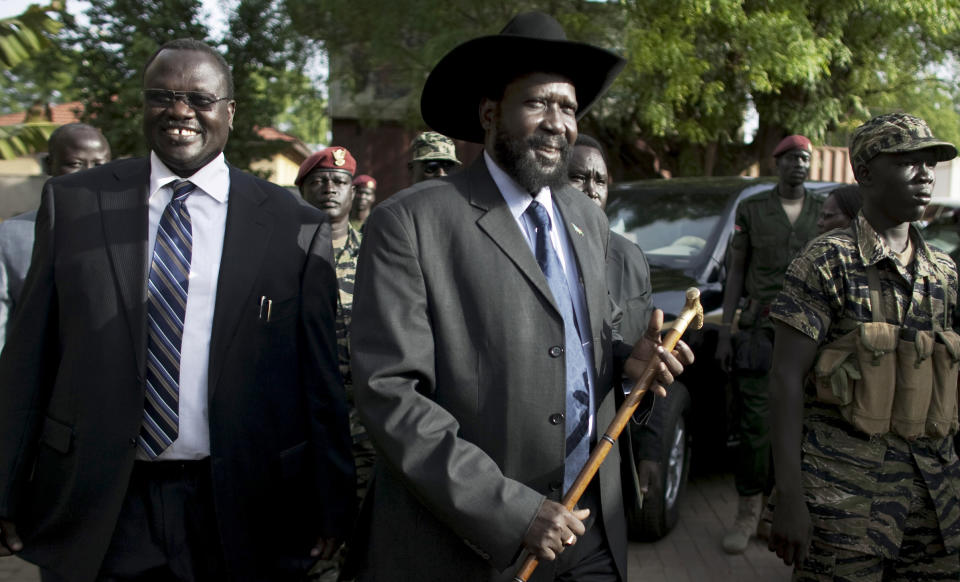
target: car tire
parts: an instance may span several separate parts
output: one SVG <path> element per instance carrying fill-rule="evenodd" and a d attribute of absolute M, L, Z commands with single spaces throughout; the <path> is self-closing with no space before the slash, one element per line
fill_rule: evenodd
<path fill-rule="evenodd" d="M 686 487 L 690 467 L 691 447 L 691 433 L 686 421 L 691 405 L 691 400 L 688 390 L 683 384 L 676 383 L 669 387 L 667 399 L 657 405 L 667 406 L 663 418 L 664 436 L 659 454 L 660 468 L 660 478 L 651 484 L 641 503 L 636 472 L 639 462 L 638 447 L 630 446 L 634 488 L 626 494 L 628 526 L 631 539 L 642 541 L 655 541 L 669 533 L 678 521 L 681 500 Z"/>

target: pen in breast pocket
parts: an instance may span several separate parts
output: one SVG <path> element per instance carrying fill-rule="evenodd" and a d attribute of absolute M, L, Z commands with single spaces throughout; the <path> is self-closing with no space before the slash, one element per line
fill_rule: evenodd
<path fill-rule="evenodd" d="M 272 304 L 272 300 L 270 300 L 265 296 L 261 296 L 259 309 L 258 318 L 267 322 L 269 322 L 271 318 Z"/>

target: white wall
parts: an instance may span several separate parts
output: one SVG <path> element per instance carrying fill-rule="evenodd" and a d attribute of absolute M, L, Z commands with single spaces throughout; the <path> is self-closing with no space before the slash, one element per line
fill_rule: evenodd
<path fill-rule="evenodd" d="M 35 210 L 39 207 L 42 187 L 48 176 L 0 176 L 0 220 L 31 210 Z"/>
<path fill-rule="evenodd" d="M 935 171 L 935 186 L 933 195 L 934 199 L 947 199 L 960 200 L 960 162 L 956 158 L 948 162 L 942 162 L 938 163 Z"/>

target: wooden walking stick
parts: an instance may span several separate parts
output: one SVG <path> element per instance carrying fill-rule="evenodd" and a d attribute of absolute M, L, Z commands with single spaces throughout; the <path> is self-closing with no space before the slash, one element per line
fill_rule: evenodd
<path fill-rule="evenodd" d="M 618 438 L 635 412 L 643 396 L 654 382 L 660 362 L 659 358 L 653 357 L 641 377 L 619 408 L 614 418 L 592 452 L 588 460 L 562 501 L 567 510 L 573 510 Z M 692 322 L 695 330 L 701 328 L 703 323 L 703 310 L 699 301 L 700 293 L 697 288 L 689 288 L 686 292 L 685 304 L 678 318 L 670 324 L 661 344 L 664 350 L 672 351 L 680 338 Z M 529 553 L 514 578 L 514 582 L 527 582 L 538 565 L 538 559 Z"/>

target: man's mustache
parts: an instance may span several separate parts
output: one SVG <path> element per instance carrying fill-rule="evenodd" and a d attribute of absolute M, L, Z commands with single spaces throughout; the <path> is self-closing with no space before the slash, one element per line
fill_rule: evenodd
<path fill-rule="evenodd" d="M 565 150 L 569 148 L 569 143 L 565 137 L 560 135 L 551 137 L 539 135 L 535 135 L 528 138 L 527 143 L 531 148 L 549 147 L 561 150 Z"/>

